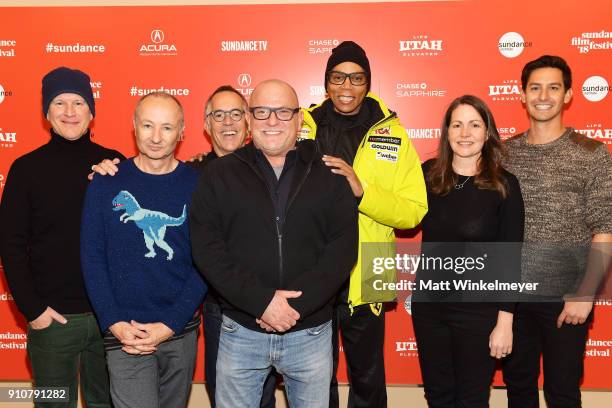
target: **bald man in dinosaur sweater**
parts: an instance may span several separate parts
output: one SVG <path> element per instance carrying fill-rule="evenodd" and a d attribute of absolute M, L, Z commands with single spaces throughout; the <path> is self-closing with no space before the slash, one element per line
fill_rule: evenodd
<path fill-rule="evenodd" d="M 186 215 L 197 180 L 197 171 L 174 158 L 174 151 L 184 129 L 182 107 L 174 97 L 164 93 L 153 93 L 142 98 L 136 107 L 134 125 L 138 155 L 121 163 L 119 173 L 114 177 L 95 177 L 88 189 L 83 210 L 81 240 L 81 256 L 86 287 L 104 337 L 113 403 L 116 408 L 147 408 L 151 407 L 182 408 L 186 406 L 194 371 L 197 348 L 197 331 L 201 317 L 196 312 L 206 292 L 206 286 L 192 262 L 188 223 Z"/>

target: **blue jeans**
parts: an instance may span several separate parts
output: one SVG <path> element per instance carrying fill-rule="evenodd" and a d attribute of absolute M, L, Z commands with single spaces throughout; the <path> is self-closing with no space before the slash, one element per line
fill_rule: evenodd
<path fill-rule="evenodd" d="M 216 376 L 216 366 L 219 343 L 222 321 L 222 314 L 220 306 L 215 303 L 205 301 L 204 306 L 204 314 L 203 319 L 204 323 L 205 343 L 205 358 L 204 362 L 206 386 L 210 402 L 212 408 L 216 408 L 215 400 Z M 260 408 L 274 408 L 276 404 L 275 396 L 276 384 L 276 374 L 273 370 L 266 380 L 263 389 L 263 393 L 260 405 Z"/>
<path fill-rule="evenodd" d="M 295 408 L 327 408 L 329 403 L 329 388 L 332 372 L 332 364 L 331 321 L 315 327 L 281 335 L 262 333 L 245 328 L 226 316 L 223 317 L 217 362 L 217 383 L 215 400 L 218 408 L 259 408 L 264 383 L 273 366 L 283 377 L 290 407 Z"/>

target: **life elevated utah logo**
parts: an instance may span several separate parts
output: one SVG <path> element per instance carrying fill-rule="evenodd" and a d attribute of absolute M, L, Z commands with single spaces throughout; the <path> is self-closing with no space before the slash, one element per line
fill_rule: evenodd
<path fill-rule="evenodd" d="M 488 93 L 492 101 L 516 101 L 520 99 L 520 89 L 518 81 L 519 80 L 513 79 L 501 81 L 503 83 L 488 86 Z"/>
<path fill-rule="evenodd" d="M 0 147 L 3 148 L 12 148 L 17 143 L 16 136 L 16 132 L 12 132 L 4 130 L 0 127 Z"/>
<path fill-rule="evenodd" d="M 412 38 L 407 40 L 399 40 L 399 52 L 404 56 L 410 57 L 427 56 L 437 56 L 443 52 L 443 40 L 435 39 L 430 39 L 428 35 L 421 34 L 412 36 Z"/>
<path fill-rule="evenodd" d="M 165 33 L 160 29 L 153 29 L 150 33 L 148 42 L 140 45 L 139 50 L 141 56 L 173 56 L 178 55 L 177 49 L 175 44 L 165 42 Z"/>
<path fill-rule="evenodd" d="M 580 133 L 588 137 L 599 141 L 612 146 L 612 128 L 607 128 L 600 123 L 594 123 L 592 124 L 587 124 L 581 129 L 575 129 Z"/>

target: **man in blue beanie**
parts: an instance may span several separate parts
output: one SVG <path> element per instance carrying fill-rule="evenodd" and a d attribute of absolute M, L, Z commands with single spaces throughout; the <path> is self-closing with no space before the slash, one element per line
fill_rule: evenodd
<path fill-rule="evenodd" d="M 81 71 L 60 66 L 45 75 L 42 82 L 43 113 L 51 126 L 51 139 L 46 144 L 15 160 L 10 169 L 0 207 L 0 251 L 7 280 L 18 308 L 28 322 L 27 348 L 35 387 L 67 387 L 69 396 L 64 403 L 45 403 L 43 407 L 76 407 L 79 375 L 87 407 L 110 407 L 109 384 L 102 338 L 85 291 L 80 264 L 79 243 L 81 210 L 87 184 L 86 176 L 91 166 L 106 157 L 124 157 L 119 153 L 91 142 L 89 125 L 95 115 L 95 106 L 89 76 Z M 43 176 L 51 166 L 58 171 L 52 184 Z"/>

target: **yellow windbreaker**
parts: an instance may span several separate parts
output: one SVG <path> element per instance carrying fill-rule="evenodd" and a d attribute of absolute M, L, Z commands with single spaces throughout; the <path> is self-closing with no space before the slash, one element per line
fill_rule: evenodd
<path fill-rule="evenodd" d="M 387 301 L 393 299 L 373 299 L 369 294 L 365 300 L 362 295 L 362 285 L 371 285 L 372 273 L 372 265 L 364 265 L 362 271 L 362 254 L 365 247 L 368 251 L 368 258 L 373 250 L 381 257 L 395 257 L 395 247 L 388 244 L 395 241 L 394 228 L 407 229 L 417 226 L 427 211 L 427 195 L 420 160 L 397 116 L 376 96 L 370 92 L 367 97 L 375 100 L 379 105 L 385 117 L 370 128 L 362 140 L 353 162 L 353 168 L 362 185 L 364 192 L 359 208 L 359 249 L 357 263 L 351 272 L 348 301 L 351 308 L 360 305 L 370 303 L 374 313 L 379 314 L 381 309 L 380 301 Z M 304 110 L 304 121 L 299 139 L 316 139 L 317 126 L 310 113 L 320 105 Z M 382 245 L 363 246 L 369 243 L 386 243 Z"/>

